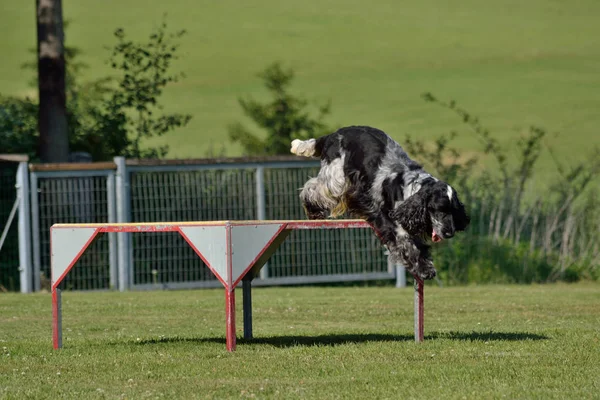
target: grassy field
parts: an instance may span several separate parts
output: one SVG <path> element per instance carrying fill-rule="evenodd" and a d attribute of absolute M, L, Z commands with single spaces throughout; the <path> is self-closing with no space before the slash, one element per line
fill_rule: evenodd
<path fill-rule="evenodd" d="M 0 398 L 324 398 L 390 399 L 405 398 L 481 399 L 495 398 L 528 399 L 600 398 L 600 286 L 588 283 L 535 286 L 491 286 L 452 288 L 426 287 L 426 342 L 415 345 L 412 335 L 412 291 L 389 288 L 263 288 L 254 290 L 255 339 L 250 342 L 238 341 L 237 353 L 226 353 L 224 342 L 224 302 L 222 290 L 116 293 L 66 293 L 63 297 L 65 348 L 59 352 L 51 350 L 50 294 L 0 294 Z"/>
<path fill-rule="evenodd" d="M 240 149 L 228 145 L 225 137 L 227 124 L 243 118 L 236 99 L 245 95 L 264 97 L 265 93 L 255 74 L 277 59 L 297 71 L 295 91 L 318 101 L 332 100 L 333 107 L 332 124 L 368 124 L 380 127 L 399 139 L 407 134 L 428 139 L 463 127 L 454 115 L 421 101 L 420 94 L 429 90 L 445 99 L 454 99 L 481 118 L 503 141 L 510 142 L 532 124 L 540 124 L 553 133 L 561 132 L 547 141 L 566 159 L 577 159 L 589 148 L 590 140 L 598 142 L 600 71 L 600 2 L 593 0 L 562 2 L 554 0 L 507 1 L 499 2 L 426 0 L 408 3 L 380 0 L 365 5 L 364 1 L 310 0 L 302 2 L 256 1 L 246 4 L 231 0 L 211 1 L 106 0 L 101 2 L 64 0 L 64 17 L 71 21 L 66 42 L 84 50 L 83 60 L 91 65 L 88 76 L 96 77 L 108 74 L 106 45 L 112 44 L 112 30 L 121 26 L 137 38 L 145 37 L 167 11 L 170 27 L 188 29 L 177 66 L 188 77 L 167 91 L 165 99 L 169 109 L 193 114 L 194 118 L 188 127 L 155 142 L 171 144 L 171 157 L 202 157 L 209 147 L 225 144 L 229 155 L 237 155 Z M 26 84 L 32 74 L 18 67 L 32 56 L 26 50 L 35 46 L 35 4 L 0 0 L 0 55 L 0 93 L 25 95 L 33 92 Z M 476 139 L 464 135 L 457 144 L 467 150 L 478 150 Z"/>

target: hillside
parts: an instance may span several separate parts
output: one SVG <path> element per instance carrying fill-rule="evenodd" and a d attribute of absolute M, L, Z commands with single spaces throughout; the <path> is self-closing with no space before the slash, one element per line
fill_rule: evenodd
<path fill-rule="evenodd" d="M 145 37 L 167 11 L 169 27 L 189 30 L 183 41 L 181 59 L 174 65 L 188 76 L 167 91 L 165 99 L 169 109 L 193 114 L 194 118 L 188 126 L 159 141 L 171 144 L 170 157 L 203 157 L 211 145 L 226 145 L 228 155 L 239 155 L 239 149 L 226 143 L 226 126 L 236 120 L 245 121 L 236 100 L 241 95 L 266 96 L 256 73 L 277 59 L 296 70 L 295 92 L 320 102 L 332 99 L 333 111 L 329 121 L 335 125 L 368 124 L 384 129 L 398 140 L 408 133 L 415 137 L 430 138 L 451 130 L 466 131 L 455 115 L 421 100 L 421 93 L 430 91 L 445 99 L 453 99 L 479 117 L 503 140 L 512 141 L 531 124 L 538 124 L 557 134 L 548 140 L 565 158 L 574 159 L 589 149 L 591 141 L 600 144 L 598 129 L 600 122 L 600 38 L 600 1 L 580 0 L 569 4 L 552 0 L 508 1 L 500 2 L 425 0 L 409 5 L 393 1 L 374 1 L 367 7 L 363 1 L 315 0 L 288 2 L 261 0 L 245 3 L 230 0 L 193 2 L 173 0 L 168 3 L 154 0 L 105 1 L 101 2 L 63 0 L 64 16 L 71 22 L 67 35 L 68 44 L 85 50 L 82 60 L 90 64 L 89 77 L 108 74 L 106 45 L 112 44 L 112 31 L 119 26 L 137 38 Z M 0 43 L 0 93 L 24 95 L 33 93 L 27 84 L 31 72 L 21 70 L 20 65 L 32 57 L 28 49 L 35 47 L 35 4 L 0 0 L 0 34 L 4 38 Z M 465 133 L 457 144 L 469 151 L 478 149 L 476 140 Z"/>

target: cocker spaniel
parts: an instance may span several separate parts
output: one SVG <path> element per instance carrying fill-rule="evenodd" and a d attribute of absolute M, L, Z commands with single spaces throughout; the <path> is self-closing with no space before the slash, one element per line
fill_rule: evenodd
<path fill-rule="evenodd" d="M 291 141 L 291 153 L 301 156 L 321 158 L 321 167 L 317 176 L 309 179 L 301 190 L 300 197 L 308 219 L 334 218 L 348 212 L 351 216 L 364 219 L 372 225 L 394 261 L 403 264 L 409 272 L 423 279 L 431 279 L 437 275 L 430 254 L 430 243 L 452 238 L 456 232 L 465 230 L 470 220 L 455 190 L 449 185 L 426 172 L 421 165 L 411 159 L 399 144 L 381 130 L 365 126 L 349 126 L 323 137 L 303 141 L 298 139 Z"/>

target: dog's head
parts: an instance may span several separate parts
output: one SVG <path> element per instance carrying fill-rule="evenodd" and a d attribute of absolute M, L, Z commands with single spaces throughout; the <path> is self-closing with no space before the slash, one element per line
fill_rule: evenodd
<path fill-rule="evenodd" d="M 411 235 L 423 237 L 430 237 L 433 242 L 438 242 L 444 239 L 452 238 L 456 232 L 464 231 L 471 221 L 455 190 L 449 184 L 431 179 L 423 182 L 420 190 L 396 207 L 391 217 L 396 221 Z"/>

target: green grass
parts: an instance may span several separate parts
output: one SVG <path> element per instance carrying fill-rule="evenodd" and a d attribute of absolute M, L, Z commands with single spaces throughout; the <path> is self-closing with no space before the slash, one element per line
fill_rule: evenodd
<path fill-rule="evenodd" d="M 236 353 L 226 353 L 224 342 L 224 298 L 222 290 L 116 293 L 65 293 L 63 299 L 64 350 L 51 350 L 50 294 L 21 295 L 11 294 L 0 295 L 0 398 L 357 398 L 437 398 L 450 399 L 515 398 L 532 399 L 600 398 L 600 305 L 600 286 L 591 283 L 523 286 L 493 286 L 441 288 L 426 287 L 425 343 L 415 344 L 412 335 L 412 289 L 380 288 L 263 288 L 254 290 L 255 341 L 239 340 Z M 238 317 L 238 337 L 242 334 Z M 238 315 L 241 299 L 238 294 Z"/>
<path fill-rule="evenodd" d="M 273 61 L 280 60 L 297 71 L 295 91 L 318 101 L 332 100 L 333 112 L 330 122 L 341 125 L 366 124 L 380 127 L 399 140 L 406 134 L 428 139 L 449 131 L 464 128 L 452 114 L 422 101 L 419 94 L 430 91 L 445 99 L 453 99 L 481 118 L 504 142 L 511 142 L 532 124 L 540 124 L 558 136 L 547 139 L 565 159 L 575 160 L 588 150 L 591 138 L 598 137 L 600 98 L 600 23 L 600 2 L 593 0 L 562 2 L 554 0 L 505 1 L 501 2 L 426 0 L 411 3 L 381 0 L 373 2 L 332 0 L 309 0 L 302 2 L 256 1 L 246 4 L 231 0 L 198 2 L 145 0 L 64 1 L 64 17 L 72 21 L 66 42 L 85 50 L 84 58 L 91 66 L 87 76 L 98 77 L 110 72 L 105 64 L 108 54 L 103 47 L 112 43 L 112 30 L 122 26 L 135 37 L 142 38 L 159 22 L 163 13 L 168 12 L 170 27 L 188 29 L 177 68 L 187 73 L 187 78 L 169 89 L 165 96 L 168 109 L 194 114 L 189 126 L 152 143 L 170 143 L 172 150 L 170 157 L 203 157 L 211 143 L 218 147 L 225 142 L 227 124 L 243 118 L 236 100 L 239 96 L 253 95 L 264 99 L 265 93 L 255 74 Z M 19 65 L 32 56 L 26 50 L 35 46 L 35 4 L 0 0 L 0 55 L 0 93 L 24 94 L 32 91 L 26 85 L 31 73 L 19 70 Z M 457 144 L 465 150 L 478 150 L 477 141 L 466 134 Z M 239 147 L 228 147 L 230 156 L 239 154 Z"/>

